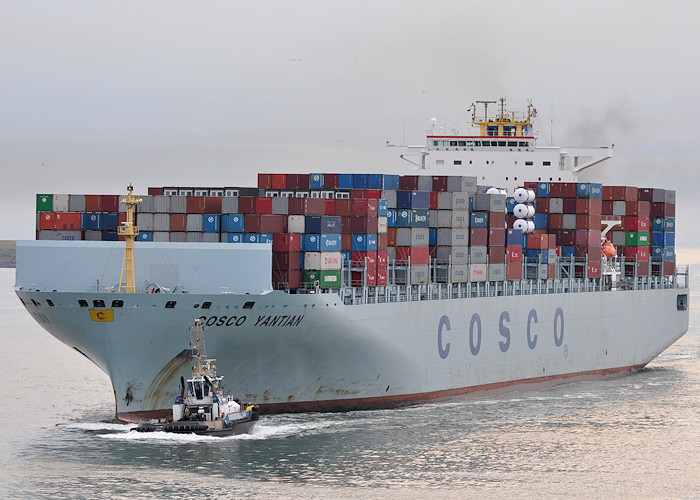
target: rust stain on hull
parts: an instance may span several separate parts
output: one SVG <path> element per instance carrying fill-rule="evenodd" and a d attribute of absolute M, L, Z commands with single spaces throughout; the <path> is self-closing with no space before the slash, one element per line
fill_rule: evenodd
<path fill-rule="evenodd" d="M 155 409 L 164 404 L 160 399 L 166 397 L 173 399 L 176 395 L 169 392 L 167 386 L 176 382 L 178 385 L 177 375 L 182 369 L 190 363 L 193 354 L 191 349 L 185 349 L 172 358 L 159 372 L 155 377 L 147 389 L 142 402 L 142 407 Z"/>

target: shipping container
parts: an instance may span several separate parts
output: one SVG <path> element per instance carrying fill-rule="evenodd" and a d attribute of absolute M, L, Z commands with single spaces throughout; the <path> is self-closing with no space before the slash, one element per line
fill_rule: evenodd
<path fill-rule="evenodd" d="M 187 222 L 186 224 L 187 232 L 201 232 L 203 227 L 203 215 L 200 213 L 187 213 Z M 139 225 L 141 220 L 139 215 Z M 188 236 L 188 241 L 191 241 Z"/>
<path fill-rule="evenodd" d="M 221 215 L 217 214 L 210 213 L 203 216 L 202 221 L 202 231 L 206 233 L 216 233 L 220 232 L 221 228 Z"/>
<path fill-rule="evenodd" d="M 36 194 L 36 212 L 53 212 L 53 195 L 49 194 Z"/>
<path fill-rule="evenodd" d="M 69 199 L 69 195 L 65 194 L 54 194 L 52 198 L 52 210 L 55 212 L 68 212 Z"/>

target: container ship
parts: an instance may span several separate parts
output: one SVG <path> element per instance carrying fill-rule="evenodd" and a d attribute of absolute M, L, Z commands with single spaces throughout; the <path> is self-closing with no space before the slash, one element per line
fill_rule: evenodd
<path fill-rule="evenodd" d="M 206 327 L 208 346 L 221 359 L 236 360 L 222 369 L 227 391 L 260 406 L 261 413 L 387 408 L 433 401 L 519 384 L 535 387 L 576 379 L 619 375 L 641 369 L 688 330 L 688 270 L 675 262 L 675 191 L 666 189 L 579 182 L 578 172 L 610 159 L 613 149 L 537 147 L 532 129 L 533 107 L 521 115 L 506 112 L 503 100 L 474 106 L 469 132 L 435 130 L 435 120 L 422 146 L 387 146 L 394 157 L 411 162 L 417 175 L 317 173 L 259 174 L 257 187 L 149 186 L 147 196 L 37 194 L 37 240 L 18 242 L 15 292 L 30 314 L 48 332 L 98 365 L 112 381 L 118 418 L 129 422 L 168 415 L 180 378 L 190 373 L 193 354 L 188 329 L 198 317 Z"/>

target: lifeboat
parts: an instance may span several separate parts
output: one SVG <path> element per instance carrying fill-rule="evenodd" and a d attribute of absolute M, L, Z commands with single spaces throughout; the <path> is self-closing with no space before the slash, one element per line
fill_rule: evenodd
<path fill-rule="evenodd" d="M 602 253 L 606 258 L 609 258 L 617 256 L 617 253 L 616 249 L 611 242 L 607 241 L 603 243 L 601 247 Z"/>

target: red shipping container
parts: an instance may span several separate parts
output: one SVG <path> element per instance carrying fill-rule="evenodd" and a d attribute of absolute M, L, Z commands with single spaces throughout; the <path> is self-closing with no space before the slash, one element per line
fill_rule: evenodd
<path fill-rule="evenodd" d="M 506 280 L 518 280 L 522 279 L 522 264 L 519 262 L 515 262 L 511 263 L 506 263 Z"/>
<path fill-rule="evenodd" d="M 377 254 L 377 268 L 380 269 L 386 269 L 388 264 L 387 252 L 385 251 L 378 251 Z"/>
<path fill-rule="evenodd" d="M 325 202 L 325 215 L 336 215 L 336 200 L 334 199 L 326 199 Z"/>
<path fill-rule="evenodd" d="M 183 232 L 187 230 L 187 214 L 181 213 L 170 213 L 170 231 L 183 231 Z"/>
<path fill-rule="evenodd" d="M 261 214 L 249 214 L 244 217 L 244 231 L 247 233 L 261 233 L 260 226 Z"/>
<path fill-rule="evenodd" d="M 523 182 L 523 187 L 527 189 L 531 189 L 535 190 L 537 189 L 537 185 L 538 183 L 533 181 Z M 550 191 L 550 195 L 551 197 L 551 193 Z"/>
<path fill-rule="evenodd" d="M 376 272 L 376 285 L 378 286 L 382 286 L 387 285 L 387 269 L 385 268 L 378 268 Z"/>
<path fill-rule="evenodd" d="M 514 262 L 521 263 L 522 261 L 522 246 L 507 246 L 506 249 L 506 263 L 516 263 Z"/>
<path fill-rule="evenodd" d="M 614 201 L 608 200 L 602 200 L 601 213 L 604 215 L 612 215 L 613 211 Z"/>
<path fill-rule="evenodd" d="M 432 259 L 436 259 L 437 257 L 437 246 L 429 246 L 429 250 L 430 258 Z"/>
<path fill-rule="evenodd" d="M 602 253 L 600 245 L 596 246 L 584 245 L 576 245 L 574 249 L 576 257 L 581 259 L 586 258 L 591 262 L 601 262 Z"/>
<path fill-rule="evenodd" d="M 375 189 L 367 189 L 366 191 L 365 189 L 366 197 L 366 198 L 371 199 L 381 199 L 381 190 Z"/>
<path fill-rule="evenodd" d="M 366 282 L 367 286 L 376 286 L 376 269 L 367 269 L 366 272 L 351 272 L 351 286 L 364 286 L 365 282 L 364 281 L 366 273 Z"/>
<path fill-rule="evenodd" d="M 489 263 L 494 264 L 501 264 L 506 262 L 505 246 L 489 246 L 488 249 Z"/>
<path fill-rule="evenodd" d="M 281 190 L 286 189 L 286 174 L 272 174 L 272 179 L 271 188 L 274 189 Z"/>
<path fill-rule="evenodd" d="M 327 189 L 336 189 L 338 188 L 338 184 L 339 174 L 334 174 L 324 173 L 323 177 L 324 183 L 324 188 Z"/>
<path fill-rule="evenodd" d="M 377 286 L 377 281 L 376 277 L 377 273 L 376 274 L 377 269 L 367 270 L 367 286 Z"/>
<path fill-rule="evenodd" d="M 401 176 L 399 179 L 399 190 L 404 191 L 410 191 L 418 189 L 418 176 Z"/>
<path fill-rule="evenodd" d="M 377 251 L 367 252 L 360 252 L 356 251 L 351 253 L 351 257 L 352 267 L 358 268 L 362 268 L 366 265 L 368 269 L 377 269 Z"/>
<path fill-rule="evenodd" d="M 187 213 L 203 213 L 203 196 L 187 196 Z"/>
<path fill-rule="evenodd" d="M 305 198 L 301 200 L 303 200 L 305 207 L 303 215 L 325 215 L 325 210 L 326 206 L 325 201 L 327 200 L 320 198 Z"/>
<path fill-rule="evenodd" d="M 301 182 L 302 175 L 298 174 L 286 174 L 285 189 L 298 190 L 305 189 L 301 187 Z M 306 175 L 307 181 L 308 183 L 308 175 Z"/>
<path fill-rule="evenodd" d="M 562 197 L 567 198 L 576 198 L 577 196 L 577 189 L 578 187 L 576 182 L 572 183 L 566 182 L 568 183 L 563 183 L 563 186 L 562 190 L 563 194 Z M 551 192 L 550 195 L 551 197 Z"/>
<path fill-rule="evenodd" d="M 491 246 L 505 246 L 506 238 L 506 232 L 505 228 L 489 228 L 488 245 Z"/>
<path fill-rule="evenodd" d="M 563 213 L 568 214 L 575 214 L 576 212 L 576 199 L 572 198 L 564 198 L 562 201 L 562 209 Z"/>
<path fill-rule="evenodd" d="M 556 264 L 549 264 L 547 265 L 548 273 L 548 278 L 552 279 L 556 277 Z"/>
<path fill-rule="evenodd" d="M 345 233 L 341 235 L 341 251 L 351 251 L 352 247 L 352 234 L 350 233 Z"/>
<path fill-rule="evenodd" d="M 350 191 L 350 198 L 354 200 L 355 199 L 362 199 L 367 198 L 365 189 L 353 189 L 351 190 Z"/>
<path fill-rule="evenodd" d="M 488 229 L 484 228 L 472 228 L 470 231 L 469 245 L 474 246 L 486 246 L 488 241 Z"/>
<path fill-rule="evenodd" d="M 432 176 L 432 191 L 439 192 L 443 192 L 447 191 L 448 176 Z"/>
<path fill-rule="evenodd" d="M 352 215 L 357 216 L 377 215 L 377 199 L 372 200 L 365 198 L 359 198 L 352 200 Z"/>
<path fill-rule="evenodd" d="M 56 230 L 56 213 L 52 212 L 40 212 L 39 217 L 39 230 Z"/>
<path fill-rule="evenodd" d="M 625 259 L 635 260 L 643 262 L 649 262 L 649 247 L 637 247 L 625 246 L 624 249 L 624 255 Z"/>
<path fill-rule="evenodd" d="M 540 197 L 541 198 L 536 198 L 535 203 L 535 209 L 536 213 L 549 213 L 550 203 L 550 198 L 546 198 Z"/>
<path fill-rule="evenodd" d="M 149 196 L 162 195 L 164 194 L 164 188 L 162 187 L 148 187 L 148 191 L 147 191 Z M 104 210 L 104 208 L 103 207 L 103 211 L 113 211 L 111 210 Z M 103 202 L 104 204 L 104 199 Z"/>
<path fill-rule="evenodd" d="M 429 194 L 429 209 L 433 210 L 437 210 L 438 208 L 438 192 L 432 190 Z"/>
<path fill-rule="evenodd" d="M 335 199 L 335 215 L 342 216 L 352 216 L 352 200 L 348 199 Z"/>
<path fill-rule="evenodd" d="M 388 238 L 387 233 L 381 233 L 377 235 L 377 247 L 378 251 L 386 251 L 388 246 Z"/>
<path fill-rule="evenodd" d="M 650 213 L 651 217 L 662 217 L 671 216 L 666 214 L 666 204 L 662 202 L 658 202 L 660 203 L 652 203 L 650 209 Z"/>
<path fill-rule="evenodd" d="M 56 230 L 81 230 L 81 213 L 73 212 L 56 212 Z"/>
<path fill-rule="evenodd" d="M 549 241 L 547 234 L 527 234 L 527 249 L 547 249 Z"/>
<path fill-rule="evenodd" d="M 555 249 L 557 245 L 556 240 L 556 235 L 554 234 L 548 233 L 548 248 L 551 249 Z"/>
<path fill-rule="evenodd" d="M 349 234 L 353 232 L 352 229 L 352 223 L 353 217 L 351 216 L 342 216 L 341 219 L 341 233 L 345 234 Z"/>
<path fill-rule="evenodd" d="M 102 195 L 85 195 L 85 212 L 102 212 Z"/>
<path fill-rule="evenodd" d="M 417 265 L 429 265 L 430 261 L 429 247 L 396 247 L 396 260 L 399 262 L 407 262 L 409 258 L 412 266 Z"/>
<path fill-rule="evenodd" d="M 602 200 L 598 199 L 590 198 L 576 198 L 576 214 L 595 214 L 600 215 L 602 212 Z"/>
<path fill-rule="evenodd" d="M 259 231 L 248 231 L 246 228 L 246 232 L 273 233 L 281 233 L 285 232 L 285 222 L 287 221 L 287 217 L 283 215 L 261 214 L 260 216 Z M 245 217 L 245 224 L 247 227 L 247 221 L 248 217 Z"/>
<path fill-rule="evenodd" d="M 638 204 L 638 211 L 637 215 L 641 217 L 650 217 L 651 203 L 647 201 L 639 201 Z"/>
<path fill-rule="evenodd" d="M 378 216 L 367 216 L 365 217 L 351 217 L 352 223 L 352 233 L 377 233 L 378 225 Z"/>
<path fill-rule="evenodd" d="M 300 267 L 300 252 L 281 252 L 273 251 L 272 258 L 272 262 L 273 270 L 298 270 Z"/>
<path fill-rule="evenodd" d="M 626 231 L 650 231 L 650 217 L 625 217 L 623 226 Z"/>
<path fill-rule="evenodd" d="M 576 214 L 576 229 L 600 229 L 602 224 L 602 215 L 584 214 Z"/>
<path fill-rule="evenodd" d="M 299 288 L 301 284 L 301 272 L 298 270 L 289 270 L 287 271 L 273 271 L 273 283 L 276 289 L 284 289 L 288 288 L 293 289 Z"/>
<path fill-rule="evenodd" d="M 564 183 L 560 182 L 550 182 L 549 197 L 554 198 L 564 198 Z M 532 189 L 537 189 L 537 183 L 531 183 L 535 185 Z"/>
<path fill-rule="evenodd" d="M 396 244 L 396 235 L 397 231 L 396 228 L 390 227 L 391 228 L 387 228 L 387 242 L 388 246 L 395 246 Z"/>
<path fill-rule="evenodd" d="M 272 197 L 256 197 L 255 202 L 255 214 L 272 214 Z"/>
<path fill-rule="evenodd" d="M 601 230 L 590 230 L 582 229 L 575 231 L 575 244 L 579 245 L 600 246 L 601 242 Z"/>
<path fill-rule="evenodd" d="M 653 202 L 653 195 L 652 188 L 638 188 L 637 191 L 638 200 L 641 201 Z"/>
<path fill-rule="evenodd" d="M 588 262 L 588 277 L 591 278 L 597 278 L 601 276 L 601 266 L 600 262 Z"/>
<path fill-rule="evenodd" d="M 127 214 L 125 213 L 119 213 L 118 216 L 118 224 L 119 226 L 123 225 L 123 223 L 127 221 Z M 134 215 L 137 216 L 137 214 Z"/>
<path fill-rule="evenodd" d="M 238 213 L 243 214 L 255 214 L 256 197 L 248 196 L 238 196 Z M 291 201 L 294 199 L 290 199 L 290 207 L 291 205 Z M 294 213 L 290 211 L 290 214 L 294 214 Z"/>
<path fill-rule="evenodd" d="M 506 218 L 506 212 L 488 212 L 488 228 L 505 228 Z"/>
<path fill-rule="evenodd" d="M 549 230 L 559 230 L 563 228 L 563 214 L 553 214 L 549 213 L 547 222 Z"/>
<path fill-rule="evenodd" d="M 205 196 L 203 199 L 203 214 L 222 214 L 222 197 L 216 196 Z"/>
<path fill-rule="evenodd" d="M 675 261 L 666 261 L 664 262 L 663 263 L 663 272 L 664 276 L 670 276 L 675 274 Z"/>
<path fill-rule="evenodd" d="M 603 200 L 620 201 L 631 201 L 633 202 L 638 200 L 637 188 L 628 186 L 603 186 L 602 191 L 602 196 Z"/>
<path fill-rule="evenodd" d="M 258 188 L 261 189 L 272 189 L 272 174 L 258 174 Z"/>
<path fill-rule="evenodd" d="M 293 233 L 278 233 L 273 235 L 273 251 L 278 252 L 299 252 L 301 243 L 301 235 Z"/>
<path fill-rule="evenodd" d="M 115 213 L 119 211 L 119 195 L 102 195 L 102 212 L 113 212 Z M 159 188 L 161 192 L 160 195 L 162 195 L 163 188 Z"/>

